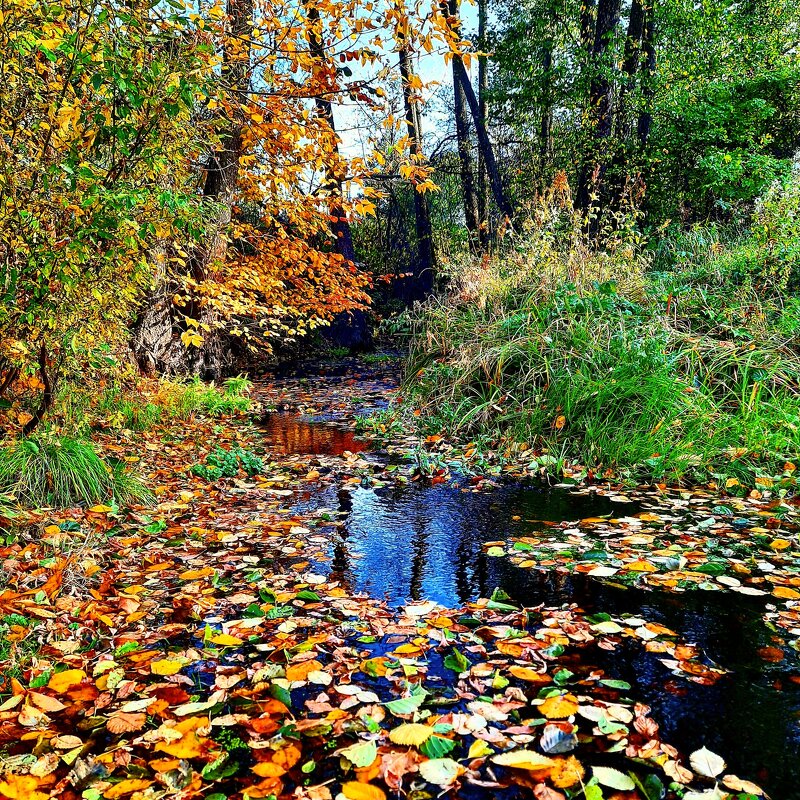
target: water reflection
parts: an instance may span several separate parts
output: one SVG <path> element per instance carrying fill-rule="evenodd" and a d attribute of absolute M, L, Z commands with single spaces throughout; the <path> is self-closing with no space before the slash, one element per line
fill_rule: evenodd
<path fill-rule="evenodd" d="M 335 426 L 312 421 L 295 414 L 273 413 L 265 416 L 260 422 L 262 429 L 270 441 L 270 449 L 277 454 L 298 454 L 339 456 L 348 451 L 354 453 L 366 451 L 370 445 L 368 441 L 357 438 L 352 431 Z"/>
<path fill-rule="evenodd" d="M 501 588 L 523 605 L 578 603 L 584 610 L 639 616 L 678 631 L 684 640 L 698 644 L 710 660 L 731 671 L 714 686 L 700 686 L 670 672 L 657 653 L 646 652 L 641 642 L 628 640 L 614 653 L 596 648 L 590 659 L 609 674 L 632 683 L 632 696 L 652 706 L 665 739 L 687 753 L 704 746 L 725 755 L 731 772 L 760 782 L 776 799 L 800 800 L 797 778 L 800 761 L 800 685 L 793 680 L 798 674 L 793 656 L 779 664 L 767 664 L 757 656 L 758 649 L 774 643 L 772 632 L 762 623 L 763 599 L 727 593 L 699 592 L 672 594 L 601 583 L 582 574 L 520 569 L 507 558 L 487 556 L 485 543 L 513 536 L 531 535 L 556 541 L 562 532 L 545 521 L 576 521 L 591 516 L 635 514 L 636 506 L 611 503 L 607 498 L 511 485 L 486 493 L 467 492 L 448 486 L 425 487 L 411 486 L 375 491 L 363 488 L 339 489 L 316 498 L 316 502 L 341 512 L 344 520 L 333 540 L 328 568 L 351 589 L 384 598 L 396 605 L 411 600 L 433 599 L 452 607 Z"/>
<path fill-rule="evenodd" d="M 563 491 L 516 485 L 499 488 L 489 493 L 477 493 L 450 486 L 423 487 L 409 486 L 374 491 L 369 489 L 339 490 L 335 507 L 346 516 L 333 555 L 333 570 L 355 590 L 384 598 L 395 605 L 411 600 L 431 599 L 451 607 L 490 593 L 499 579 L 496 571 L 504 569 L 505 561 L 487 555 L 485 543 L 515 535 L 533 535 L 544 531 L 551 540 L 560 532 L 547 527 L 546 521 L 580 520 L 585 517 L 633 513 L 636 505 L 611 503 L 605 496 L 575 495 Z"/>

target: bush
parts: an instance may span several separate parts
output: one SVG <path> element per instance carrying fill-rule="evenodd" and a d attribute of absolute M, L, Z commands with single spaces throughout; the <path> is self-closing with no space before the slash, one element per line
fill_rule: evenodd
<path fill-rule="evenodd" d="M 0 494 L 10 494 L 21 502 L 36 507 L 45 506 L 68 507 L 79 503 L 90 504 L 112 499 L 120 503 L 149 501 L 150 494 L 135 477 L 126 472 L 122 464 L 107 466 L 90 444 L 72 439 L 43 435 L 16 440 L 0 450 Z"/>

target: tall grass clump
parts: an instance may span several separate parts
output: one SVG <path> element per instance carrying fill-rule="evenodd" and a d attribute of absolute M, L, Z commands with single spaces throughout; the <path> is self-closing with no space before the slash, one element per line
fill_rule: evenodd
<path fill-rule="evenodd" d="M 659 247 L 657 272 L 651 269 L 652 250 L 622 227 L 598 249 L 591 243 L 568 205 L 546 202 L 538 217 L 547 224 L 531 232 L 525 244 L 453 276 L 450 295 L 432 300 L 415 315 L 406 391 L 429 430 L 511 437 L 596 471 L 662 479 L 731 477 L 750 482 L 757 476 L 781 474 L 785 463 L 800 458 L 800 304 L 788 293 L 797 271 L 791 230 L 773 216 L 797 214 L 791 187 L 773 188 L 755 212 L 751 230 L 738 232 L 700 231 Z M 765 225 L 774 246 L 776 229 L 782 238 L 775 260 L 768 261 Z"/>
<path fill-rule="evenodd" d="M 123 465 L 108 466 L 88 443 L 64 437 L 44 435 L 14 440 L 0 450 L 0 494 L 12 495 L 20 502 L 33 507 L 51 506 L 66 507 L 78 504 L 92 504 L 112 499 L 121 504 L 150 501 L 150 494 L 137 478 L 126 471 Z"/>

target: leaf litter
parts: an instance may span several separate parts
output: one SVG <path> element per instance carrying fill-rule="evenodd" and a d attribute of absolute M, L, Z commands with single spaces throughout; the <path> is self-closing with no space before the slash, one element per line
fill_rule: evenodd
<path fill-rule="evenodd" d="M 578 606 L 521 608 L 501 592 L 454 610 L 424 600 L 395 609 L 312 570 L 310 554 L 320 547 L 314 519 L 286 503 L 311 484 L 365 480 L 357 453 L 316 458 L 270 453 L 265 474 L 207 483 L 188 470 L 209 445 L 251 445 L 257 436 L 247 425 L 219 426 L 199 418 L 186 430 L 161 429 L 122 438 L 98 437 L 106 452 L 141 461 L 159 500 L 157 508 L 123 512 L 112 506 L 32 512 L 17 538 L 2 548 L 4 575 L 0 611 L 31 622 L 9 626 L 10 648 L 33 636 L 39 651 L 16 672 L 7 670 L 0 707 L 0 796 L 7 798 L 269 798 L 380 800 L 392 794 L 561 798 L 747 797 L 764 794 L 756 784 L 726 773 L 723 757 L 704 749 L 686 757 L 660 737 L 660 727 L 626 682 L 607 675 L 584 656 L 595 646 L 612 652 L 626 640 L 657 654 L 688 679 L 710 685 L 725 673 L 676 632 L 642 618 L 586 614 Z M 686 506 L 715 502 L 701 493 L 680 497 L 669 509 L 618 520 L 580 521 L 577 528 L 551 527 L 559 537 L 559 557 L 549 556 L 547 539 L 492 545 L 525 568 L 575 569 L 605 581 L 633 573 L 637 582 L 676 591 L 712 584 L 717 592 L 754 588 L 784 603 L 771 617 L 790 632 L 798 625 L 793 594 L 796 532 L 785 502 L 766 497 L 737 501 L 735 514 L 764 517 L 763 531 L 737 524 L 735 515 L 720 512 L 711 523 L 676 524 Z M 350 408 L 354 382 L 343 381 L 327 398 L 328 408 Z M 283 382 L 279 391 L 309 410 L 298 382 Z M 747 546 L 731 555 L 702 546 L 711 540 Z M 723 561 L 719 574 L 696 568 Z M 378 402 L 387 390 L 379 385 L 370 398 Z M 744 531 L 765 535 L 747 544 Z M 564 540 L 575 558 L 563 557 Z"/>

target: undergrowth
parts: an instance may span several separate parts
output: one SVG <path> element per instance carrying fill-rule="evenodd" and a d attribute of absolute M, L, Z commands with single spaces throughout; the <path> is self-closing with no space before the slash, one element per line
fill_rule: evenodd
<path fill-rule="evenodd" d="M 510 258 L 506 254 L 465 271 L 446 298 L 432 299 L 414 318 L 405 390 L 423 431 L 504 437 L 530 443 L 559 467 L 568 462 L 601 473 L 662 480 L 704 480 L 712 477 L 752 485 L 757 477 L 781 475 L 800 455 L 800 303 L 791 290 L 800 284 L 800 233 L 777 214 L 797 220 L 797 183 L 772 189 L 757 207 L 749 230 L 665 233 L 654 258 L 643 242 L 620 236 L 602 257 L 587 247 L 569 209 L 552 202 L 544 210 L 545 224 Z"/>
<path fill-rule="evenodd" d="M 50 506 L 67 507 L 81 503 L 90 504 L 113 500 L 120 504 L 149 502 L 151 495 L 138 478 L 127 471 L 122 463 L 106 464 L 91 444 L 73 439 L 43 434 L 38 436 L 13 440 L 0 450 L 0 494 L 7 495 L 26 505 L 34 507 Z"/>
<path fill-rule="evenodd" d="M 245 413 L 251 408 L 250 391 L 253 384 L 243 376 L 227 378 L 221 386 L 203 383 L 197 378 L 183 382 L 164 378 L 157 381 L 140 380 L 131 384 L 113 383 L 95 395 L 72 391 L 59 398 L 57 409 L 61 427 L 71 433 L 84 433 L 93 427 L 140 431 L 146 430 L 173 420 L 186 420 L 195 415 L 211 417 L 224 417 Z"/>

